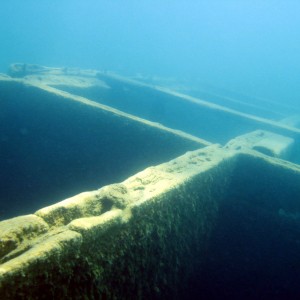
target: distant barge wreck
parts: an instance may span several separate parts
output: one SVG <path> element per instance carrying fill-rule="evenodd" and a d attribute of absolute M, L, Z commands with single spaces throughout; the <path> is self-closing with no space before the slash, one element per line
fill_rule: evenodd
<path fill-rule="evenodd" d="M 122 77 L 113 73 L 90 70 L 40 67 L 35 65 L 13 64 L 8 75 L 0 74 L 0 200 L 0 299 L 200 299 L 267 299 L 292 299 L 300 295 L 300 111 L 261 104 L 251 107 L 250 113 L 246 103 L 224 100 L 223 103 L 205 100 L 159 85 Z"/>

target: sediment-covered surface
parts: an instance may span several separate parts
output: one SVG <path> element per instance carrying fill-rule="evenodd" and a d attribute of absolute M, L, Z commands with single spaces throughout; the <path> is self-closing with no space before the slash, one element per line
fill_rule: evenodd
<path fill-rule="evenodd" d="M 34 214 L 0 222 L 0 229 L 5 228 L 1 236 L 0 299 L 184 299 L 184 297 L 218 299 L 222 296 L 232 300 L 262 295 L 273 297 L 300 293 L 298 288 L 300 253 L 297 238 L 299 231 L 300 170 L 296 165 L 250 151 L 240 152 L 214 145 L 186 154 L 167 163 L 146 169 L 119 184 L 114 184 L 92 192 L 83 193 L 49 207 L 42 208 Z"/>

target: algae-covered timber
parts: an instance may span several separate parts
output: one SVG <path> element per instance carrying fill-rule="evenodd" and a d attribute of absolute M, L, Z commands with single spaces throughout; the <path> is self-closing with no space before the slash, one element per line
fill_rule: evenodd
<path fill-rule="evenodd" d="M 0 76 L 1 126 L 7 130 L 1 136 L 1 154 L 34 154 L 29 161 L 18 160 L 18 168 L 10 169 L 14 164 L 14 157 L 5 157 L 5 179 L 9 183 L 19 175 L 22 179 L 13 191 L 20 191 L 23 182 L 28 186 L 20 194 L 16 207 L 10 201 L 11 209 L 19 216 L 0 222 L 0 299 L 218 299 L 222 298 L 231 299 L 274 299 L 299 298 L 300 258 L 299 236 L 300 232 L 300 166 L 288 161 L 299 161 L 299 142 L 296 116 L 290 116 L 279 122 L 245 114 L 158 86 L 151 86 L 112 74 L 90 70 L 51 68 L 28 65 L 15 65 L 14 79 L 4 75 Z M 213 140 L 227 143 L 223 146 L 212 144 L 192 135 L 140 117 L 143 112 L 138 111 L 136 116 L 119 110 L 118 104 L 137 103 L 142 93 L 150 107 L 157 99 L 170 106 L 167 111 L 175 120 L 182 111 L 176 104 L 191 105 L 203 112 L 209 110 L 214 117 L 198 127 Z M 43 173 L 50 174 L 42 191 L 50 195 L 51 203 L 41 193 L 34 207 L 26 207 L 27 216 L 14 209 L 30 197 L 30 178 L 20 171 L 26 165 L 39 171 L 33 179 L 37 182 Z M 60 188 L 58 179 L 70 175 L 69 164 L 62 163 L 74 149 L 81 150 L 72 156 L 72 164 L 79 161 L 79 167 L 71 172 L 72 176 L 85 175 L 74 183 L 78 190 Z M 63 201 L 57 202 L 50 193 L 57 188 L 68 193 Z M 48 151 L 41 152 L 57 154 L 54 160 L 31 147 L 36 141 Z M 88 162 L 101 168 L 93 169 L 91 178 L 85 167 Z M 212 135 L 214 118 L 221 122 L 216 135 Z M 99 190 L 81 185 L 86 178 L 88 185 L 93 181 Z M 163 164 L 159 164 L 195 148 L 200 148 Z M 20 148 L 7 148 L 7 141 L 14 141 Z M 118 148 L 114 147 L 115 143 L 103 147 L 110 139 L 118 142 Z M 245 134 L 236 138 L 236 128 Z M 65 147 L 70 141 L 69 136 L 74 137 L 71 147 Z M 35 126 L 29 126 L 31 118 Z M 104 138 L 106 143 L 97 143 Z M 6 192 L 5 197 L 14 196 Z M 220 118 L 220 111 L 226 118 Z M 57 145 L 60 151 L 53 151 Z"/>
<path fill-rule="evenodd" d="M 299 245 L 293 238 L 299 228 L 300 168 L 296 165 L 249 150 L 237 151 L 213 145 L 184 155 L 167 163 L 146 169 L 121 183 L 108 186 L 96 191 L 79 195 L 48 207 L 43 208 L 27 218 L 36 218 L 37 229 L 20 243 L 12 232 L 22 231 L 28 221 L 21 222 L 22 218 L 3 221 L 0 226 L 13 227 L 1 236 L 1 241 L 8 240 L 15 245 L 2 253 L 0 269 L 0 296 L 4 299 L 48 299 L 52 297 L 62 299 L 146 299 L 167 299 L 221 294 L 234 297 L 233 290 L 240 292 L 234 276 L 226 275 L 226 270 L 237 268 L 237 274 L 243 278 L 249 278 L 249 288 L 260 289 L 262 294 L 270 296 L 285 292 L 286 284 L 283 277 L 295 267 L 295 279 L 290 280 L 288 287 L 290 292 L 297 292 L 300 256 Z M 260 286 L 267 283 L 274 273 L 278 277 L 277 286 L 262 291 Z M 253 285 L 252 268 L 264 271 L 263 275 L 255 275 L 261 284 Z M 237 242 L 248 246 L 240 248 L 244 255 L 238 256 L 235 249 Z M 275 251 L 268 252 L 275 244 L 280 245 L 280 255 Z M 281 261 L 280 256 L 295 254 L 286 261 Z M 269 261 L 275 261 L 273 268 L 268 270 Z M 261 241 L 254 238 L 265 234 L 266 238 Z M 259 253 L 265 256 L 263 260 L 258 259 Z M 244 267 L 236 268 L 242 260 Z"/>

